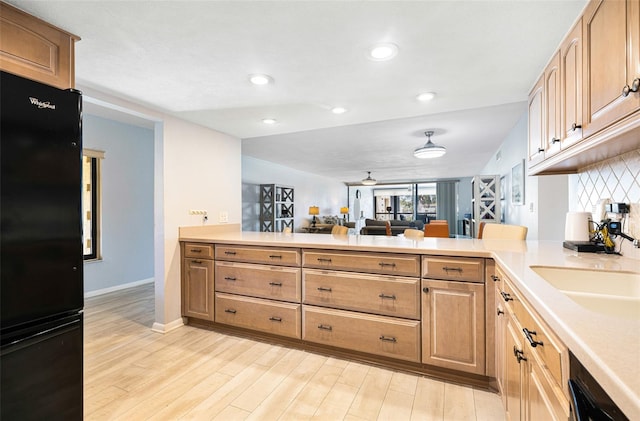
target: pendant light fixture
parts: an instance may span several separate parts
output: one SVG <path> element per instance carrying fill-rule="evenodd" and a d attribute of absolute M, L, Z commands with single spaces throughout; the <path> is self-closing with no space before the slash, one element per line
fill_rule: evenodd
<path fill-rule="evenodd" d="M 362 184 L 366 186 L 371 186 L 376 184 L 377 182 L 378 181 L 370 177 L 371 172 L 369 170 L 368 172 L 367 171 L 368 175 L 365 179 L 362 180 Z"/>
<path fill-rule="evenodd" d="M 428 142 L 422 147 L 418 148 L 414 150 L 414 157 L 422 159 L 442 157 L 446 152 L 446 148 L 435 144 L 430 139 L 434 132 L 432 131 L 428 131 L 424 133 L 428 138 Z"/>

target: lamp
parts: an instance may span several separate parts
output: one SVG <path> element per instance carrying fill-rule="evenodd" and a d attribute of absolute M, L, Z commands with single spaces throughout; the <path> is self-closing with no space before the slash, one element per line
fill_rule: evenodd
<path fill-rule="evenodd" d="M 365 179 L 362 180 L 362 184 L 366 186 L 368 186 L 375 185 L 377 182 L 378 181 L 370 177 L 371 172 L 369 170 L 368 172 L 367 171 L 368 175 Z"/>
<path fill-rule="evenodd" d="M 315 229 L 316 223 L 316 215 L 319 215 L 319 207 L 317 206 L 310 206 L 309 209 L 309 215 L 312 215 L 313 217 L 311 227 L 314 227 Z"/>
<path fill-rule="evenodd" d="M 346 219 L 347 215 L 349 212 L 349 208 L 347 207 L 341 207 L 340 210 L 340 212 L 343 216 L 343 225 L 346 225 L 347 220 Z"/>
<path fill-rule="evenodd" d="M 428 142 L 422 147 L 414 150 L 414 157 L 422 159 L 431 158 L 435 158 L 443 156 L 446 152 L 446 148 L 432 143 L 430 138 L 434 132 L 432 131 L 428 131 L 424 133 L 428 138 Z"/>

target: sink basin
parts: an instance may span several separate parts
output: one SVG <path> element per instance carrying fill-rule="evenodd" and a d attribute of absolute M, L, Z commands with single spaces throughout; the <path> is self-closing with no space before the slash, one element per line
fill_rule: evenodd
<path fill-rule="evenodd" d="M 583 269 L 545 266 L 531 266 L 531 269 L 552 285 L 578 304 L 590 310 L 613 316 L 640 320 L 640 273 Z"/>

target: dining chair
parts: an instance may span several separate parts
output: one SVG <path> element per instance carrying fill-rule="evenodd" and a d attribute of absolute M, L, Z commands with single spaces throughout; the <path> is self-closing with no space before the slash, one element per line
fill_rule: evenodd
<path fill-rule="evenodd" d="M 432 220 L 428 223 L 433 224 L 448 224 L 448 220 L 439 220 L 435 219 L 437 220 Z"/>
<path fill-rule="evenodd" d="M 348 234 L 348 227 L 346 226 L 334 225 L 331 231 L 331 234 L 344 235 Z"/>
<path fill-rule="evenodd" d="M 448 223 L 438 223 L 434 224 L 430 223 L 424 226 L 424 237 L 434 237 L 449 238 L 449 228 Z"/>
<path fill-rule="evenodd" d="M 288 234 L 292 233 L 292 228 L 290 227 L 284 227 L 282 231 L 283 233 Z"/>
<path fill-rule="evenodd" d="M 386 220 L 385 223 L 385 228 L 386 236 L 392 236 L 391 224 L 389 220 Z"/>
<path fill-rule="evenodd" d="M 528 229 L 526 226 L 492 223 L 486 223 L 478 238 L 487 239 L 503 239 L 522 240 L 526 240 Z"/>
<path fill-rule="evenodd" d="M 424 238 L 424 231 L 416 229 L 409 228 L 404 230 L 404 234 L 405 238 L 415 239 L 419 239 Z"/>

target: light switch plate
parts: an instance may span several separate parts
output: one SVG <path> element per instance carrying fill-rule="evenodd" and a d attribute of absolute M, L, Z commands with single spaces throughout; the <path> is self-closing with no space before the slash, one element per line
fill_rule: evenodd
<path fill-rule="evenodd" d="M 219 223 L 228 223 L 228 212 L 226 211 L 220 211 L 219 214 Z"/>

